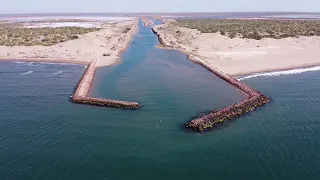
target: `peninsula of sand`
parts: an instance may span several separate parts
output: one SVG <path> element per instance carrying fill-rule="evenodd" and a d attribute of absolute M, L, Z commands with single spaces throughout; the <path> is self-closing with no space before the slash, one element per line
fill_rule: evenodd
<path fill-rule="evenodd" d="M 317 28 L 320 23 L 320 21 L 313 21 L 297 20 L 293 21 L 287 20 L 257 20 L 251 19 L 243 20 L 239 19 L 229 20 L 211 20 L 165 20 L 164 24 L 156 26 L 153 28 L 159 35 L 161 43 L 165 47 L 181 51 L 187 54 L 190 54 L 210 64 L 229 75 L 242 75 L 260 72 L 291 69 L 299 67 L 307 67 L 320 65 L 320 59 L 316 57 L 320 56 L 320 33 Z"/>
<path fill-rule="evenodd" d="M 1 22 L 0 32 L 2 32 L 0 43 L 0 59 L 5 60 L 39 61 L 44 62 L 64 62 L 76 64 L 88 64 L 88 65 L 78 84 L 77 84 L 71 97 L 72 102 L 82 104 L 128 109 L 136 109 L 141 107 L 140 103 L 91 97 L 88 96 L 95 73 L 97 67 L 108 65 L 115 63 L 119 58 L 120 53 L 125 50 L 131 39 L 137 33 L 138 27 L 138 21 L 135 19 L 130 21 L 106 22 L 90 22 L 90 25 L 99 25 L 99 27 L 61 27 L 55 28 L 51 27 L 56 23 L 60 26 L 67 20 L 56 20 L 56 22 L 51 21 L 19 23 Z M 77 25 L 84 25 L 79 23 L 85 23 L 81 20 L 72 20 L 72 23 L 78 23 Z M 38 27 L 43 25 L 49 25 L 49 27 Z"/>
<path fill-rule="evenodd" d="M 249 74 L 256 72 L 270 71 L 286 69 L 290 69 L 298 67 L 315 66 L 320 64 L 320 60 L 316 58 L 319 54 L 320 44 L 320 32 L 317 27 L 320 25 L 320 21 L 294 20 L 229 19 L 224 19 L 220 20 L 214 19 L 194 19 L 192 20 L 165 20 L 164 24 L 153 27 L 153 31 L 158 37 L 160 43 L 160 47 L 178 50 L 188 54 L 188 58 L 194 62 L 204 67 L 241 91 L 245 94 L 245 98 L 241 102 L 216 110 L 214 110 L 203 116 L 194 119 L 186 123 L 186 127 L 202 132 L 217 125 L 235 118 L 254 110 L 259 107 L 268 103 L 270 99 L 258 91 L 229 75 Z"/>
<path fill-rule="evenodd" d="M 241 102 L 222 108 L 223 109 L 214 110 L 205 115 L 201 117 L 196 118 L 191 121 L 186 123 L 184 127 L 189 128 L 202 132 L 208 129 L 215 127 L 216 125 L 224 123 L 242 115 L 252 111 L 259 107 L 264 105 L 271 101 L 270 99 L 264 95 L 253 88 L 238 80 L 232 77 L 218 69 L 212 64 L 207 61 L 201 59 L 189 53 L 188 59 L 202 66 L 219 77 L 227 82 L 232 85 L 240 91 L 245 94 L 245 98 Z M 162 26 L 152 27 L 154 34 L 158 36 L 159 41 L 162 47 L 171 49 L 182 50 L 171 45 L 174 43 L 167 44 L 164 38 L 168 35 L 158 30 L 162 30 Z M 179 31 L 175 33 L 180 33 Z"/>
<path fill-rule="evenodd" d="M 136 33 L 138 29 L 138 18 L 128 20 L 103 22 L 101 21 L 87 22 L 83 20 L 71 20 L 77 22 L 63 22 L 68 20 L 59 20 L 58 22 L 46 21 L 10 24 L 10 22 L 6 21 L 0 23 L 0 60 L 11 60 L 53 62 L 62 62 L 78 64 L 87 64 L 93 60 L 97 60 L 97 67 L 109 65 L 116 63 L 119 59 L 120 53 L 125 50 L 131 39 Z M 59 27 L 53 28 L 49 26 L 58 23 L 62 24 L 64 23 L 73 25 L 75 23 L 82 25 L 85 23 L 90 23 L 95 26 L 89 28 L 77 27 Z"/>

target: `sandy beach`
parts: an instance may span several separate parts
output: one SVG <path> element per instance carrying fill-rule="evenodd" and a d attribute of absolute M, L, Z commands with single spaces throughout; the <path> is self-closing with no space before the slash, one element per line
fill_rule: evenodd
<path fill-rule="evenodd" d="M 76 39 L 63 42 L 50 46 L 43 46 L 39 45 L 29 46 L 0 46 L 0 60 L 33 61 L 58 62 L 62 62 L 78 64 L 88 64 L 91 60 L 97 59 L 97 66 L 106 66 L 117 62 L 119 58 L 120 53 L 125 50 L 131 39 L 136 33 L 138 29 L 138 22 L 137 18 L 132 20 L 116 21 L 104 24 L 100 30 L 81 35 Z"/>
<path fill-rule="evenodd" d="M 179 26 L 174 23 L 174 20 L 166 20 L 164 25 L 154 26 L 153 30 L 157 33 L 160 38 L 160 41 L 163 47 L 178 50 L 196 57 L 203 60 L 226 73 L 230 75 L 239 75 L 278 70 L 291 69 L 299 67 L 307 67 L 320 65 L 320 60 L 316 57 L 320 55 L 320 36 L 312 36 L 308 37 L 302 36 L 297 38 L 293 37 L 278 39 L 264 38 L 260 40 L 250 39 L 245 39 L 237 37 L 232 39 L 219 33 L 202 33 L 195 29 L 191 29 Z"/>

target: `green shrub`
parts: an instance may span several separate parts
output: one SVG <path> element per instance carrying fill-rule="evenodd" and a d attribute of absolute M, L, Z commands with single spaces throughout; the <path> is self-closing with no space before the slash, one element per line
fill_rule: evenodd
<path fill-rule="evenodd" d="M 126 27 L 124 31 L 123 29 L 123 33 L 128 33 L 131 29 L 132 28 Z"/>
<path fill-rule="evenodd" d="M 72 27 L 46 28 L 30 28 L 10 27 L 0 27 L 0 45 L 5 46 L 10 46 L 21 45 L 26 46 L 41 45 L 48 46 L 74 39 L 78 39 L 80 35 L 95 31 L 100 30 L 99 28 L 90 28 Z"/>
<path fill-rule="evenodd" d="M 273 38 L 277 39 L 289 37 L 310 36 L 320 36 L 320 20 L 252 20 L 230 19 L 194 19 L 190 20 L 177 20 L 176 24 L 180 26 L 198 30 L 203 33 L 213 33 L 220 32 L 220 34 L 233 38 L 237 35 L 243 38 L 252 39 Z"/>

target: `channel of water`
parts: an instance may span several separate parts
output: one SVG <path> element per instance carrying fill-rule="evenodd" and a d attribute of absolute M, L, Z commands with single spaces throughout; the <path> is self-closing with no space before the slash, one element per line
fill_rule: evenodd
<path fill-rule="evenodd" d="M 128 119 L 135 119 L 135 114 L 140 114 L 139 117 L 156 119 L 160 121 L 157 117 L 164 117 L 173 121 L 178 122 L 182 125 L 193 117 L 200 113 L 219 108 L 238 102 L 244 98 L 244 94 L 226 82 L 216 76 L 201 66 L 188 60 L 186 55 L 180 52 L 176 51 L 157 48 L 158 40 L 152 31 L 150 27 L 145 27 L 141 21 L 139 21 L 139 32 L 133 39 L 127 50 L 121 55 L 121 63 L 117 65 L 97 69 L 96 75 L 93 83 L 93 87 L 90 96 L 97 97 L 138 102 L 144 106 L 139 112 L 133 112 Z M 154 24 L 161 24 L 157 20 Z"/>

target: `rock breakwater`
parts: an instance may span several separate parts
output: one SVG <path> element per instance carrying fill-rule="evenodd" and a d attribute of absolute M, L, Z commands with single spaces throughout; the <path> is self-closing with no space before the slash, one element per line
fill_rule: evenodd
<path fill-rule="evenodd" d="M 217 125 L 233 119 L 251 111 L 261 106 L 270 102 L 270 99 L 264 95 L 253 88 L 234 78 L 213 67 L 210 63 L 206 62 L 189 54 L 188 59 L 202 66 L 216 75 L 241 91 L 245 94 L 245 98 L 240 102 L 209 113 L 201 117 L 192 120 L 186 123 L 184 127 L 189 128 L 202 132 Z M 175 49 L 173 46 L 168 45 L 164 42 L 163 35 L 159 32 L 158 32 L 157 28 L 152 28 L 153 33 L 158 36 L 158 39 L 161 45 L 166 48 Z"/>
<path fill-rule="evenodd" d="M 143 16 L 142 18 L 141 16 L 142 23 L 143 21 L 144 26 L 153 26 L 154 25 L 154 21 L 152 20 L 148 17 Z"/>
<path fill-rule="evenodd" d="M 95 73 L 97 60 L 92 60 L 89 64 L 87 68 L 81 78 L 79 82 L 75 88 L 72 98 L 71 97 L 72 102 L 81 104 L 85 104 L 98 106 L 102 106 L 118 108 L 129 109 L 136 109 L 141 107 L 141 105 L 140 104 L 136 102 L 132 102 L 115 100 L 98 98 L 88 97 L 88 95 L 91 85 Z"/>
<path fill-rule="evenodd" d="M 202 117 L 198 118 L 186 123 L 186 128 L 191 128 L 197 130 L 201 132 L 209 128 L 211 128 L 218 124 L 220 124 L 226 121 L 231 120 L 244 114 L 254 110 L 259 107 L 270 102 L 270 99 L 258 91 L 242 82 L 241 82 L 236 79 L 231 77 L 207 63 L 193 56 L 189 55 L 189 59 L 194 62 L 199 64 L 219 77 L 234 86 L 241 91 L 246 94 L 246 97 L 240 102 L 212 112 Z"/>

